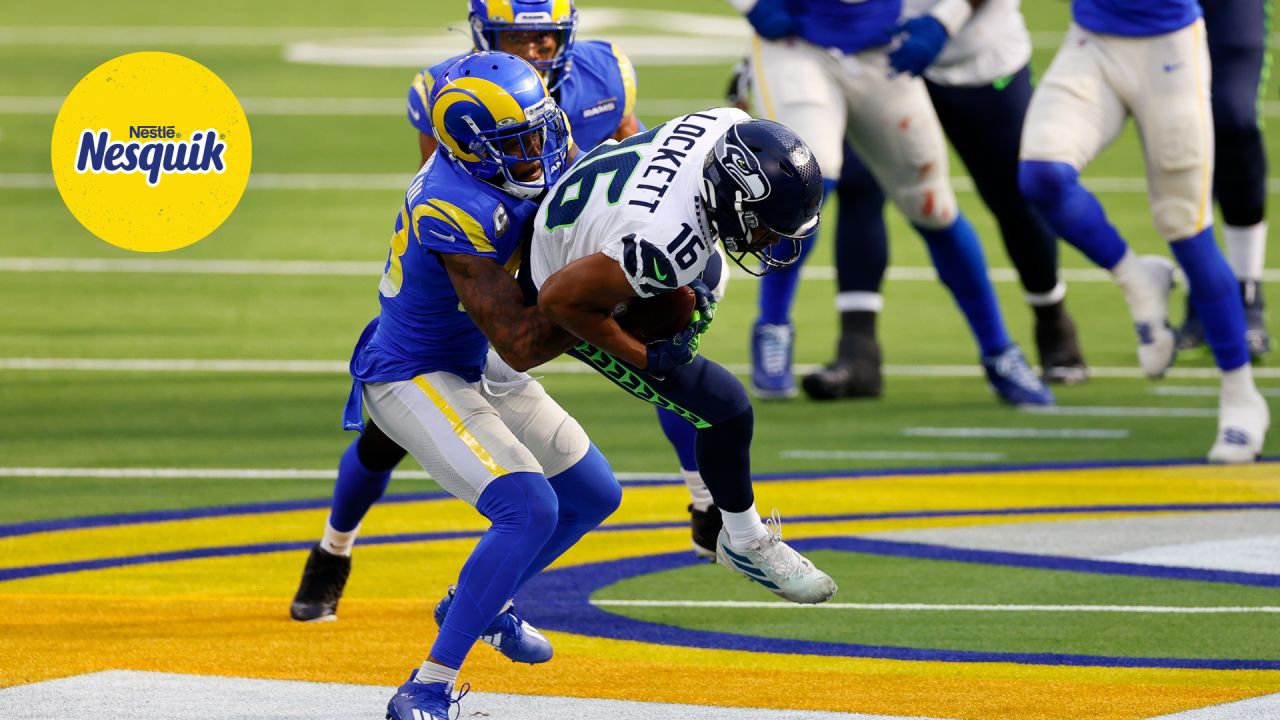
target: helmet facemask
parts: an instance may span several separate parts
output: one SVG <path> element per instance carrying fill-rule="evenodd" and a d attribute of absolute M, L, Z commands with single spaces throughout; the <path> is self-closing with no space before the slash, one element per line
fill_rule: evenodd
<path fill-rule="evenodd" d="M 500 34 L 514 32 L 534 32 L 551 34 L 557 45 L 556 53 L 550 58 L 525 58 L 542 76 L 548 87 L 549 92 L 554 92 L 568 75 L 572 67 L 573 46 L 576 36 L 578 17 L 576 9 L 571 6 L 569 18 L 557 21 L 552 19 L 549 12 L 520 12 L 514 22 L 489 18 L 473 1 L 470 19 L 471 31 L 475 48 L 482 51 L 501 51 Z"/>
<path fill-rule="evenodd" d="M 554 101 L 548 98 L 525 110 L 527 119 L 523 122 L 506 122 L 491 130 L 482 130 L 469 118 L 463 118 L 474 131 L 474 138 L 467 149 L 481 159 L 481 166 L 475 174 L 485 178 L 503 177 L 500 187 L 511 194 L 524 199 L 533 198 L 555 183 L 566 168 L 570 144 L 569 133 L 562 113 Z M 535 179 L 522 179 L 517 177 L 514 168 L 535 162 L 541 171 Z"/>

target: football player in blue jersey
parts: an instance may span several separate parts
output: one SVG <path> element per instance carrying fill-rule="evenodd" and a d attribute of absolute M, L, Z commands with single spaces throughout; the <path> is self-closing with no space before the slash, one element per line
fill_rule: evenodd
<path fill-rule="evenodd" d="M 1131 115 L 1138 127 L 1145 158 L 1149 199 L 1157 231 L 1166 240 L 1189 282 L 1189 300 L 1204 327 L 1205 337 L 1221 372 L 1218 435 L 1207 456 L 1212 462 L 1251 463 L 1261 451 L 1269 423 L 1269 410 L 1252 377 L 1244 311 L 1235 277 L 1214 240 L 1211 178 L 1214 161 L 1213 127 L 1209 104 L 1210 64 L 1200 7 L 1195 0 L 1072 0 L 1073 21 L 1059 51 L 1034 94 L 1023 129 L 1019 186 L 1062 237 L 1110 273 L 1123 292 L 1137 331 L 1139 364 L 1148 377 L 1162 377 L 1175 359 L 1177 341 L 1168 320 L 1168 300 L 1174 266 L 1164 257 L 1138 257 L 1108 220 L 1099 201 L 1080 184 L 1079 172 L 1118 135 Z"/>
<path fill-rule="evenodd" d="M 469 23 L 476 50 L 501 50 L 525 58 L 541 72 L 555 99 L 568 118 L 576 144 L 587 151 L 610 138 L 620 140 L 646 129 L 636 116 L 637 78 L 632 64 L 617 44 L 601 41 L 577 41 L 578 15 L 573 0 L 470 0 Z M 714 559 L 714 541 L 720 529 L 720 516 L 696 467 L 694 437 L 687 423 L 671 413 L 660 409 L 657 414 L 664 433 L 674 448 L 690 497 L 692 548 L 701 558 Z M 439 72 L 450 63 L 450 59 L 420 72 L 414 79 L 408 95 L 407 116 L 418 132 L 419 145 L 424 163 L 437 146 L 426 104 Z M 729 275 L 719 255 L 709 264 L 706 281 L 722 297 Z"/>
<path fill-rule="evenodd" d="M 1214 192 L 1223 216 L 1222 234 L 1228 261 L 1237 279 L 1246 312 L 1246 337 L 1253 360 L 1258 361 L 1271 350 L 1271 338 L 1267 327 L 1262 285 L 1268 230 L 1266 220 L 1267 174 L 1268 165 L 1258 110 L 1259 101 L 1266 84 L 1271 64 L 1266 43 L 1271 31 L 1272 0 L 1213 0 L 1201 3 L 1212 69 L 1211 98 L 1215 136 Z M 1192 304 L 1187 302 L 1185 320 L 1179 331 L 1179 350 L 1202 346 L 1205 332 Z"/>
<path fill-rule="evenodd" d="M 538 207 L 533 201 L 568 168 L 572 144 L 565 118 L 531 65 L 512 55 L 486 51 L 462 58 L 441 73 L 429 105 L 441 147 L 423 166 L 410 185 L 397 218 L 379 291 L 381 311 L 360 336 L 351 359 L 352 391 L 343 417 L 346 428 L 365 430 L 342 457 L 332 514 L 305 572 L 319 573 L 350 544 L 360 519 L 386 486 L 391 468 L 407 449 L 444 489 L 475 507 L 491 523 L 462 567 L 457 582 L 434 609 L 439 631 L 427 658 L 390 700 L 387 717 L 397 720 L 448 720 L 454 682 L 471 645 L 481 638 L 515 662 L 547 662 L 553 653 L 548 640 L 516 615 L 510 604 L 519 587 L 611 514 L 620 502 L 621 490 L 607 462 L 579 426 L 524 370 L 563 352 L 571 339 L 533 307 L 526 307 L 513 274 L 520 262 L 522 238 Z M 371 419 L 365 427 L 362 407 Z"/>
<path fill-rule="evenodd" d="M 752 57 L 752 87 L 758 114 L 793 128 L 817 156 L 829 191 L 841 175 L 844 142 L 851 144 L 888 196 L 925 241 L 937 272 L 962 312 L 979 347 L 980 360 L 991 388 L 1002 400 L 1017 405 L 1052 405 L 1054 398 L 1008 334 L 988 272 L 979 237 L 957 206 L 948 175 L 948 157 L 939 122 L 922 79 L 894 71 L 889 59 L 902 9 L 902 0 L 728 0 L 744 14 L 756 32 Z M 792 368 L 794 330 L 789 317 L 802 268 L 797 264 L 763 278 L 759 313 L 752 336 L 752 386 L 758 398 L 787 398 L 797 394 Z M 953 33 L 971 11 L 968 0 L 951 0 L 932 10 L 941 25 Z"/>

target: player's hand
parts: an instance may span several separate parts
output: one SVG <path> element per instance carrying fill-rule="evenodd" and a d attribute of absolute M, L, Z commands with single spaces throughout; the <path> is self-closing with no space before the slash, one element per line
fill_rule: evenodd
<path fill-rule="evenodd" d="M 700 335 L 708 330 L 714 318 L 717 304 L 713 291 L 699 278 L 695 278 L 688 284 L 695 294 L 695 306 L 690 319 L 690 327 L 695 328 L 695 334 Z"/>
<path fill-rule="evenodd" d="M 895 71 L 919 76 L 939 55 L 949 38 L 949 33 L 941 21 L 931 15 L 922 15 L 898 24 L 893 33 L 900 38 L 900 45 L 888 54 L 889 63 Z"/>
<path fill-rule="evenodd" d="M 645 370 L 653 375 L 662 375 L 678 367 L 689 364 L 697 356 L 700 336 L 694 325 L 690 325 L 671 337 L 646 344 L 647 362 Z"/>
<path fill-rule="evenodd" d="M 747 20 L 761 37 L 766 39 L 775 40 L 798 32 L 798 24 L 795 19 L 786 9 L 785 0 L 758 0 L 746 16 Z"/>

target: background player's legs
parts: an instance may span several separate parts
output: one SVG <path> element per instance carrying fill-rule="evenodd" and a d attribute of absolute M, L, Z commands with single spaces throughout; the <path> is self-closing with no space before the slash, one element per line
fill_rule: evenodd
<path fill-rule="evenodd" d="M 1054 398 L 1029 368 L 1008 334 L 987 271 L 982 247 L 975 231 L 958 209 L 949 180 L 947 157 L 941 129 L 922 80 L 904 76 L 886 77 L 887 62 L 882 54 L 865 53 L 843 60 L 854 67 L 843 77 L 851 103 L 848 121 L 849 140 L 888 195 L 925 240 L 937 272 L 962 311 L 977 342 L 990 385 L 1004 400 L 1014 404 L 1050 404 Z"/>
<path fill-rule="evenodd" d="M 1073 25 L 1045 76 L 1036 89 L 1027 112 L 1022 139 L 1018 183 L 1023 193 L 1059 235 L 1108 272 L 1122 289 L 1137 329 L 1139 362 L 1147 376 L 1160 377 L 1172 363 L 1176 349 L 1167 306 L 1173 268 L 1164 258 L 1138 258 L 1107 219 L 1100 202 L 1079 183 L 1079 171 L 1122 130 L 1127 111 L 1094 49 L 1103 39 Z"/>
<path fill-rule="evenodd" d="M 1210 179 L 1214 161 L 1213 128 L 1207 96 L 1209 88 L 1209 60 L 1200 21 L 1180 31 L 1153 39 L 1137 71 L 1142 73 L 1142 82 L 1135 83 L 1128 99 L 1142 138 L 1151 207 L 1157 230 L 1169 243 L 1187 278 L 1189 301 L 1204 326 L 1205 338 L 1222 373 L 1218 438 L 1208 458 L 1223 462 L 1251 462 L 1260 451 L 1269 420 L 1267 405 L 1254 386 L 1246 341 L 1244 311 L 1230 267 L 1220 253 L 1214 237 Z M 1179 59 L 1186 68 L 1181 72 L 1168 72 L 1170 58 Z"/>
<path fill-rule="evenodd" d="M 840 321 L 840 332 L 835 359 L 825 367 L 804 377 L 802 385 L 807 394 L 813 399 L 834 399 L 848 397 L 877 397 L 882 393 L 881 352 L 876 336 L 876 319 L 883 306 L 881 286 L 889 259 L 888 237 L 883 215 L 885 198 L 875 179 L 860 158 L 846 144 L 842 172 L 835 194 L 838 206 L 834 237 L 837 287 L 836 307 Z"/>
<path fill-rule="evenodd" d="M 846 102 L 833 75 L 839 71 L 836 63 L 822 50 L 801 41 L 769 42 L 756 39 L 752 65 L 753 95 L 756 115 L 782 123 L 795 132 L 812 150 L 830 190 L 841 170 Z M 757 397 L 775 399 L 794 396 L 796 392 L 792 370 L 794 331 L 790 315 L 803 264 L 817 237 L 816 232 L 802 247 L 802 257 L 790 267 L 769 273 L 761 281 L 758 316 L 752 330 L 752 388 Z"/>
<path fill-rule="evenodd" d="M 1036 316 L 1035 337 L 1045 378 L 1051 382 L 1076 383 L 1087 378 L 1087 368 L 1079 348 L 1075 326 L 1065 308 L 1066 285 L 1058 279 L 1057 237 L 1021 194 L 1017 180 L 1018 154 L 1024 118 L 1032 93 L 1029 66 L 990 85 L 974 87 L 948 87 L 926 82 L 936 111 L 949 140 L 965 164 L 980 196 L 998 223 L 1006 251 L 1017 270 L 1027 298 Z"/>
<path fill-rule="evenodd" d="M 350 572 L 352 548 L 361 522 L 368 510 L 383 494 L 389 482 L 392 470 L 407 453 L 370 420 L 358 438 L 349 445 L 340 460 L 330 513 L 320 542 L 311 550 L 297 591 L 291 605 L 291 617 L 299 621 L 335 620 L 337 608 Z"/>
<path fill-rule="evenodd" d="M 1237 280 L 1246 309 L 1247 339 L 1252 357 L 1259 358 L 1271 349 L 1261 285 L 1267 242 L 1266 205 L 1267 160 L 1258 112 L 1258 101 L 1270 67 L 1265 44 L 1270 31 L 1270 0 L 1239 0 L 1235 2 L 1204 2 L 1204 20 L 1212 68 L 1211 102 L 1215 133 L 1215 156 L 1214 187 L 1224 222 L 1222 229 L 1227 258 Z M 1179 333 L 1180 348 L 1196 347 L 1204 341 L 1203 327 L 1189 302 L 1186 319 Z"/>

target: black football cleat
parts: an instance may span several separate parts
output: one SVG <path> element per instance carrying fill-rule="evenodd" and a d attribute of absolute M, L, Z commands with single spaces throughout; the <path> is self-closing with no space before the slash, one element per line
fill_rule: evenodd
<path fill-rule="evenodd" d="M 1271 338 L 1267 328 L 1265 306 L 1261 284 L 1256 281 L 1245 281 L 1240 283 L 1241 293 L 1245 308 L 1246 326 L 1246 339 L 1251 357 L 1256 363 L 1271 351 Z"/>
<path fill-rule="evenodd" d="M 696 555 L 700 558 L 712 562 L 716 562 L 716 545 L 720 530 L 723 526 L 721 512 L 718 507 L 712 505 L 705 511 L 700 511 L 690 504 L 687 509 L 691 515 L 691 544 Z"/>
<path fill-rule="evenodd" d="M 323 550 L 318 543 L 312 548 L 304 569 L 300 584 L 290 608 L 290 615 L 294 620 L 308 622 L 336 621 L 338 605 L 351 570 L 351 557 L 335 555 Z"/>
<path fill-rule="evenodd" d="M 1186 302 L 1184 320 L 1177 332 L 1177 350 L 1182 351 L 1191 350 L 1204 345 L 1204 328 L 1188 298 Z"/>
<path fill-rule="evenodd" d="M 1089 376 L 1089 369 L 1084 359 L 1079 345 L 1078 334 L 1071 316 L 1066 312 L 1064 302 L 1060 301 L 1052 305 L 1033 308 L 1035 316 L 1035 340 L 1045 383 L 1073 385 L 1086 381 Z"/>

